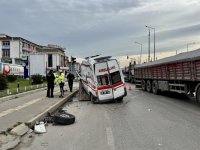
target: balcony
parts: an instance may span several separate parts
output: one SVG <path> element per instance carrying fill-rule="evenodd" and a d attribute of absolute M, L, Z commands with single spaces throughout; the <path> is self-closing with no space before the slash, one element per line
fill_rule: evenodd
<path fill-rule="evenodd" d="M 10 45 L 2 45 L 2 49 L 10 49 Z"/>
<path fill-rule="evenodd" d="M 22 50 L 26 51 L 31 52 L 31 49 L 30 48 L 22 47 Z"/>

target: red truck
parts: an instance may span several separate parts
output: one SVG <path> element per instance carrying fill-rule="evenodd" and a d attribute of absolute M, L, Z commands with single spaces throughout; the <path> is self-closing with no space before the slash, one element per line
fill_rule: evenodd
<path fill-rule="evenodd" d="M 200 100 L 200 49 L 199 49 L 192 51 L 183 53 L 155 61 L 138 65 L 135 65 L 135 77 L 136 87 L 142 86 L 141 87 L 142 89 L 155 94 L 158 94 L 159 91 L 169 91 L 187 94 L 191 96 L 195 96 L 198 103 Z"/>

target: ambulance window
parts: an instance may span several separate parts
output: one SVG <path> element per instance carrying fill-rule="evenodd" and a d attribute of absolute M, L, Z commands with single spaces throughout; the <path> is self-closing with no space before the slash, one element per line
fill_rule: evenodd
<path fill-rule="evenodd" d="M 120 73 L 121 72 L 117 71 L 113 73 L 111 73 L 111 76 L 112 84 L 117 84 L 115 83 L 121 82 L 121 78 Z"/>
<path fill-rule="evenodd" d="M 109 85 L 109 82 L 108 75 L 100 75 L 102 76 L 97 76 L 98 83 L 100 86 Z"/>

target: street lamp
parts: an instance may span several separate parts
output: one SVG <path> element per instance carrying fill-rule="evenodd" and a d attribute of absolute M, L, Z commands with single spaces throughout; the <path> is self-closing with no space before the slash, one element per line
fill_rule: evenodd
<path fill-rule="evenodd" d="M 141 65 L 141 61 L 142 51 L 142 44 L 138 42 L 135 42 L 135 43 L 140 45 L 141 46 L 140 57 L 140 63 Z"/>
<path fill-rule="evenodd" d="M 150 29 L 153 29 L 154 31 L 154 62 L 155 60 L 155 28 L 150 26 L 148 26 L 146 25 L 145 27 L 149 28 L 149 54 L 150 52 Z M 149 56 L 150 58 L 150 53 Z"/>
<path fill-rule="evenodd" d="M 190 42 L 192 43 L 187 43 L 187 51 L 188 53 L 188 49 L 189 45 L 193 45 L 197 43 L 193 42 Z"/>

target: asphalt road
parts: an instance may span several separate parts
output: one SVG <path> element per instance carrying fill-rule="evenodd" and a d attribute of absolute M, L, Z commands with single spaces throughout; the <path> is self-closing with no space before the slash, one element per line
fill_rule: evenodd
<path fill-rule="evenodd" d="M 22 144 L 15 150 L 34 150 L 38 149 L 43 150 L 115 150 L 200 150 L 200 106 L 182 96 L 177 96 L 177 94 L 172 94 L 156 95 L 138 90 L 134 89 L 128 92 L 128 96 L 124 98 L 123 103 L 97 104 L 92 104 L 91 102 L 85 101 L 79 102 L 75 97 L 73 102 L 67 104 L 64 108 L 68 112 L 74 114 L 76 117 L 76 121 L 74 124 L 66 126 L 51 125 L 47 126 L 47 133 L 41 135 L 37 135 L 33 133 L 26 135 L 22 141 Z"/>

